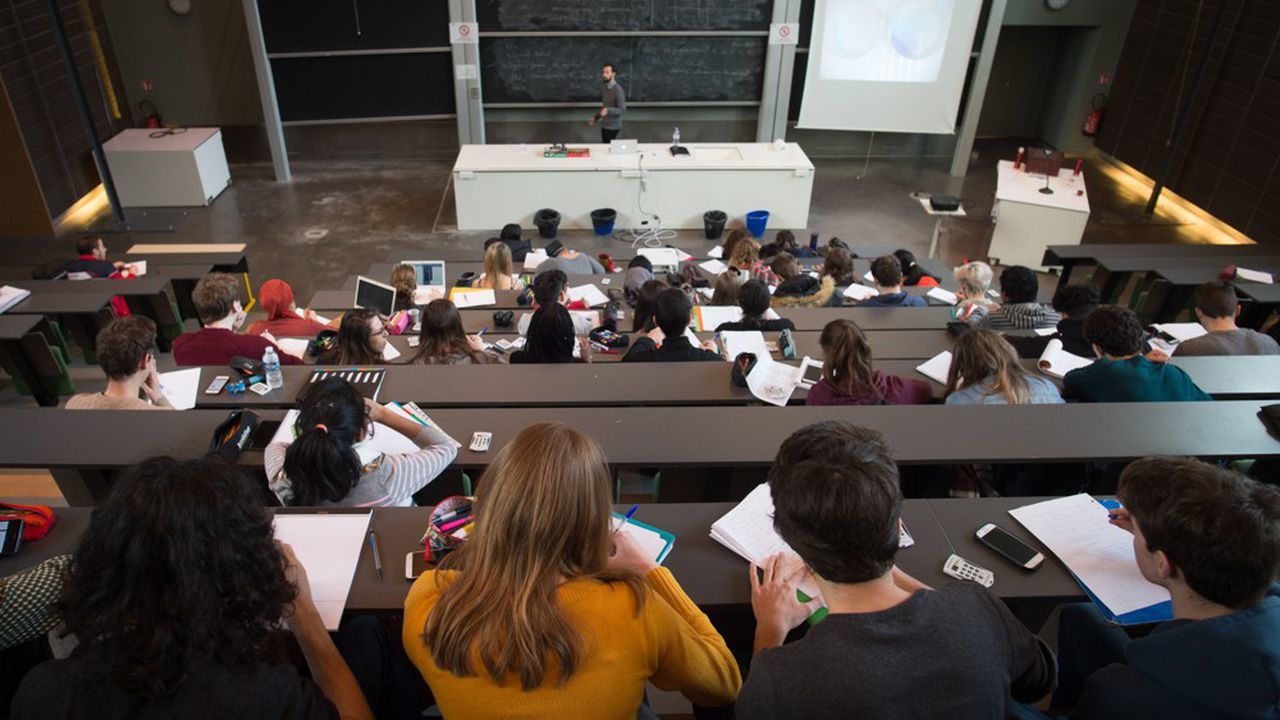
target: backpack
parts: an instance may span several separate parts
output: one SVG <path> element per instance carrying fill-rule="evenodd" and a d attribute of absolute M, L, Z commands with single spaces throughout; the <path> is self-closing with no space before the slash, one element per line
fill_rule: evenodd
<path fill-rule="evenodd" d="M 65 268 L 71 261 L 64 259 L 53 259 L 44 262 L 34 268 L 31 273 L 32 279 L 39 280 L 52 280 L 61 279 L 66 273 Z"/>

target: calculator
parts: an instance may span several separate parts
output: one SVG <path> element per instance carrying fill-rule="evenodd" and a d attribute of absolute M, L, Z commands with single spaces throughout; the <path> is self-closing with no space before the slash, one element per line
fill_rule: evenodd
<path fill-rule="evenodd" d="M 943 572 L 948 575 L 958 579 L 972 581 L 990 589 L 994 583 L 994 574 L 990 571 L 974 564 L 953 553 L 944 563 Z"/>

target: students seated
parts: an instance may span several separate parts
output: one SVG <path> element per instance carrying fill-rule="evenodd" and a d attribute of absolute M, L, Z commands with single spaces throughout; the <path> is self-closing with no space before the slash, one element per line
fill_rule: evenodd
<path fill-rule="evenodd" d="M 417 282 L 417 273 L 414 267 L 406 264 L 398 264 L 393 267 L 388 283 L 396 290 L 394 309 L 395 313 L 415 308 L 414 295 L 418 287 Z"/>
<path fill-rule="evenodd" d="M 342 318 L 334 347 L 317 358 L 317 364 L 326 365 L 346 365 L 357 366 L 382 364 L 384 360 L 384 352 L 388 343 L 388 331 L 382 318 L 376 311 L 362 308 L 346 312 Z"/>
<path fill-rule="evenodd" d="M 63 269 L 66 273 L 85 272 L 96 278 L 106 278 L 125 268 L 127 264 L 121 261 L 108 261 L 107 256 L 107 249 L 101 237 L 95 236 L 83 236 L 76 241 L 77 259 L 68 263 Z"/>
<path fill-rule="evenodd" d="M 76 552 L 59 608 L 61 620 L 80 644 L 69 659 L 48 662 L 34 668 L 23 681 L 11 707 L 13 718 L 270 718 L 274 719 L 335 718 L 371 719 L 373 715 L 349 667 L 332 642 L 312 598 L 306 572 L 289 546 L 273 541 L 272 522 L 250 480 L 221 459 L 177 460 L 155 457 L 121 476 L 90 520 Z M 312 680 L 301 676 L 281 648 L 281 620 L 303 652 Z"/>
<path fill-rule="evenodd" d="M 1024 266 L 1011 266 L 1002 271 L 1000 278 L 1001 304 L 985 315 L 972 318 L 969 322 L 975 326 L 998 330 L 1054 328 L 1061 318 L 1059 314 L 1049 307 L 1037 302 L 1038 290 L 1038 278 L 1035 272 Z"/>
<path fill-rule="evenodd" d="M 1133 548 L 1139 570 L 1147 580 L 1169 590 L 1174 618 L 1136 640 L 1104 620 L 1092 604 L 1067 605 L 1062 611 L 1060 628 L 1061 684 L 1050 707 L 1065 709 L 1074 706 L 1071 717 L 1110 720 L 1139 717 L 1172 720 L 1275 717 L 1280 696 L 1280 589 L 1274 584 L 1280 560 L 1280 493 L 1277 489 L 1194 459 L 1149 458 L 1129 464 L 1121 475 L 1117 494 L 1125 508 L 1113 512 L 1113 523 L 1133 533 Z"/>
<path fill-rule="evenodd" d="M 762 568 L 750 567 L 756 654 L 735 709 L 739 720 L 762 718 L 1003 718 L 1009 698 L 1032 703 L 1052 689 L 1056 668 L 1051 652 L 1002 603 L 977 583 L 959 582 L 934 590 L 898 569 L 893 562 L 898 551 L 902 500 L 897 467 L 880 433 L 843 422 L 825 421 L 800 429 L 783 442 L 769 474 L 774 528 L 804 563 L 790 568 L 782 555 L 772 557 Z M 802 604 L 796 598 L 797 583 L 807 573 L 830 613 L 797 642 L 783 645 L 787 633 L 810 615 L 818 603 Z"/>
<path fill-rule="evenodd" d="M 677 691 L 701 706 L 723 706 L 733 701 L 741 684 L 737 662 L 714 626 L 682 590 L 668 569 L 659 566 L 627 532 L 613 532 L 611 475 L 602 449 L 588 435 L 563 425 L 542 422 L 525 429 L 499 451 L 478 482 L 473 527 L 466 542 L 415 581 L 405 602 L 402 645 L 427 682 L 444 716 L 456 720 L 508 716 L 634 720 L 643 704 L 646 681 L 661 689 Z"/>
<path fill-rule="evenodd" d="M 993 277 L 992 268 L 986 262 L 966 262 L 953 270 L 953 275 L 959 286 L 956 294 L 960 299 L 956 306 L 956 317 L 969 322 L 977 322 L 978 317 L 984 316 L 997 306 L 988 294 Z"/>
<path fill-rule="evenodd" d="M 721 260 L 729 265 L 729 259 L 732 258 L 738 244 L 743 241 L 752 239 L 750 234 L 745 228 L 735 228 L 727 232 L 725 239 L 721 246 Z"/>
<path fill-rule="evenodd" d="M 708 341 L 696 348 L 686 335 L 686 331 L 691 321 L 692 304 L 687 295 L 679 288 L 667 288 L 656 297 L 654 316 L 656 328 L 643 336 L 637 337 L 621 360 L 623 362 L 674 362 L 697 361 L 720 361 L 721 357 L 714 350 L 714 342 Z"/>
<path fill-rule="evenodd" d="M 567 275 L 582 275 L 605 274 L 606 270 L 597 260 L 589 255 L 567 248 L 558 240 L 552 240 L 546 247 L 546 253 L 550 258 L 538 266 L 537 274 L 552 270 L 559 270 Z"/>
<path fill-rule="evenodd" d="M 533 279 L 532 287 L 535 309 L 552 304 L 560 304 L 567 307 L 570 303 L 568 293 L 568 279 L 565 272 L 555 269 L 540 271 Z M 585 315 L 570 315 L 575 335 L 586 336 L 594 326 L 594 322 Z M 520 335 L 527 335 L 534 313 L 523 313 L 518 321 L 517 328 Z"/>
<path fill-rule="evenodd" d="M 514 263 L 523 263 L 528 253 L 532 248 L 531 241 L 522 237 L 522 229 L 520 225 L 515 223 L 509 223 L 504 225 L 497 240 L 508 246 Z M 485 244 L 487 251 L 488 243 Z"/>
<path fill-rule="evenodd" d="M 785 251 L 773 254 L 768 260 L 769 267 L 780 279 L 782 283 L 802 275 L 802 270 L 794 255 Z"/>
<path fill-rule="evenodd" d="M 1016 349 L 1022 358 L 1039 358 L 1051 340 L 1056 339 L 1062 342 L 1064 350 L 1077 356 L 1089 358 L 1094 356 L 1091 344 L 1084 336 L 1084 319 L 1100 305 L 1100 295 L 1093 286 L 1085 284 L 1059 286 L 1055 293 L 1052 302 L 1052 307 L 1061 317 L 1056 326 L 1056 332 L 1048 336 L 1032 335 L 1006 335 L 1005 339 Z"/>
<path fill-rule="evenodd" d="M 946 404 L 956 405 L 989 404 L 1021 405 L 1026 404 L 1060 404 L 1064 402 L 1056 386 L 1046 378 L 1030 373 L 1020 365 L 1014 348 L 996 332 L 975 328 L 961 335 L 956 342 L 946 384 Z"/>
<path fill-rule="evenodd" d="M 824 354 L 823 377 L 808 390 L 806 405 L 880 405 L 921 404 L 931 402 L 933 398 L 932 387 L 927 382 L 886 374 L 874 369 L 871 347 L 860 328 L 851 320 L 837 319 L 826 324 L 820 336 L 820 344 Z"/>
<path fill-rule="evenodd" d="M 726 264 L 746 273 L 749 277 L 760 279 L 770 285 L 777 285 L 781 280 L 771 269 L 768 264 L 761 260 L 759 254 L 760 245 L 751 237 L 744 237 L 733 246 L 732 254 L 726 253 L 725 259 Z"/>
<path fill-rule="evenodd" d="M 309 309 L 299 313 L 292 288 L 287 282 L 277 279 L 270 279 L 261 285 L 258 296 L 258 303 L 267 315 L 266 319 L 257 321 L 250 325 L 247 332 L 253 335 L 261 335 L 267 333 L 276 338 L 313 338 L 321 332 L 334 329 L 332 325 L 318 321 L 315 314 Z"/>
<path fill-rule="evenodd" d="M 642 255 L 636 255 L 628 264 L 624 277 L 624 296 L 628 305 L 635 309 L 641 287 L 646 283 L 654 279 L 652 263 L 648 258 Z"/>
<path fill-rule="evenodd" d="M 775 235 L 774 241 L 761 247 L 760 252 L 761 259 L 769 259 L 780 253 L 786 252 L 795 257 L 801 257 L 808 258 L 817 257 L 817 253 L 811 248 L 799 245 L 793 232 L 789 230 L 779 230 Z"/>
<path fill-rule="evenodd" d="M 497 242 L 489 245 L 485 250 L 483 261 L 484 270 L 480 277 L 473 283 L 473 287 L 500 290 L 522 290 L 525 286 L 524 281 L 513 273 L 513 259 L 510 249 L 505 243 Z"/>
<path fill-rule="evenodd" d="M 105 391 L 98 393 L 78 393 L 67 400 L 66 409 L 87 410 L 169 410 L 174 408 L 162 391 L 155 358 L 156 326 L 151 319 L 141 316 L 130 316 L 113 320 L 97 334 L 95 344 L 99 364 L 108 378 Z"/>
<path fill-rule="evenodd" d="M 234 332 L 244 323 L 245 315 L 239 300 L 239 282 L 233 275 L 215 272 L 206 275 L 199 280 L 192 292 L 192 301 L 203 327 L 200 331 L 184 333 L 173 341 L 172 352 L 175 363 L 181 366 L 227 365 L 233 357 L 242 356 L 260 360 L 268 347 L 274 348 L 282 365 L 302 364 L 302 360 L 282 351 L 271 342 L 257 335 L 241 335 Z"/>
<path fill-rule="evenodd" d="M 894 255 L 886 255 L 875 259 L 871 264 L 870 270 L 879 294 L 858 302 L 854 305 L 868 307 L 927 307 L 927 302 L 924 298 L 911 295 L 902 289 L 903 276 L 900 262 Z"/>
<path fill-rule="evenodd" d="M 909 287 L 919 286 L 924 287 L 938 286 L 941 279 L 925 270 L 918 262 L 913 253 L 904 249 L 899 249 L 893 253 L 899 262 L 903 278 L 903 285 Z"/>
<path fill-rule="evenodd" d="M 264 451 L 264 465 L 270 487 L 284 505 L 305 506 L 334 505 L 356 507 L 412 505 L 412 496 L 443 472 L 456 457 L 458 444 L 439 427 L 423 425 L 364 398 L 352 385 L 340 378 L 326 378 L 308 386 L 299 403 L 294 440 L 271 442 Z M 381 432 L 396 432 L 411 440 L 420 450 L 410 454 L 384 454 L 375 442 L 373 422 L 386 426 Z"/>
<path fill-rule="evenodd" d="M 427 304 L 421 314 L 421 329 L 419 335 L 419 349 L 408 364 L 489 364 L 494 358 L 486 352 L 482 340 L 477 336 L 466 334 L 458 310 L 452 300 L 438 299 Z"/>
<path fill-rule="evenodd" d="M 646 282 L 641 286 L 636 296 L 635 309 L 633 316 L 632 333 L 649 333 L 657 327 L 656 316 L 657 296 L 669 287 L 664 281 L 654 279 Z"/>
<path fill-rule="evenodd" d="M 1180 343 L 1177 349 L 1178 356 L 1276 355 L 1280 353 L 1280 346 L 1275 339 L 1254 330 L 1237 327 L 1236 322 L 1240 309 L 1235 288 L 1229 281 L 1213 281 L 1200 286 L 1195 293 L 1195 315 L 1208 334 Z"/>
<path fill-rule="evenodd" d="M 709 304 L 713 306 L 733 306 L 739 304 L 740 291 L 748 277 L 747 273 L 734 267 L 729 267 L 717 276 L 713 284 L 713 291 Z"/>
<path fill-rule="evenodd" d="M 827 306 L 835 295 L 835 279 L 830 277 L 815 277 L 802 270 L 793 256 L 785 252 L 776 256 L 771 264 L 772 269 L 782 279 L 772 296 L 772 304 L 776 307 L 820 307 Z"/>
<path fill-rule="evenodd" d="M 777 317 L 769 318 L 771 298 L 768 287 L 762 281 L 754 279 L 746 282 L 739 292 L 738 304 L 743 314 L 742 320 L 722 323 L 715 328 L 715 332 L 728 331 L 745 331 L 780 332 L 785 329 L 795 331 L 795 325 L 791 320 Z"/>
<path fill-rule="evenodd" d="M 562 304 L 553 302 L 541 306 L 531 314 L 524 348 L 513 353 L 508 361 L 512 364 L 561 364 L 591 361 L 591 354 L 585 339 L 577 335 L 574 319 Z"/>
<path fill-rule="evenodd" d="M 846 250 L 836 247 L 828 247 L 825 253 L 823 266 L 820 271 L 820 278 L 831 278 L 834 286 L 833 294 L 826 305 L 830 306 L 840 306 L 844 304 L 844 291 L 856 281 L 852 259 Z"/>
<path fill-rule="evenodd" d="M 1126 308 L 1102 305 L 1085 318 L 1083 331 L 1097 358 L 1090 366 L 1071 371 L 1064 378 L 1063 396 L 1067 399 L 1100 402 L 1206 401 L 1213 399 L 1198 387 L 1182 369 L 1169 363 L 1153 362 L 1142 355 L 1144 329 L 1135 314 Z"/>

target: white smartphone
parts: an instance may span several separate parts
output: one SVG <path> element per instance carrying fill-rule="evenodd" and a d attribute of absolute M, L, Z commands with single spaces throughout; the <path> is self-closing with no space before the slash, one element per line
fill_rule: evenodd
<path fill-rule="evenodd" d="M 207 388 L 205 389 L 204 394 L 209 395 L 216 395 L 221 392 L 229 380 L 229 376 L 224 375 L 220 375 L 215 377 Z"/>
<path fill-rule="evenodd" d="M 1032 548 L 1004 529 L 992 523 L 987 523 L 977 530 L 976 535 L 979 541 L 1015 564 L 1027 570 L 1033 570 L 1039 567 L 1044 561 L 1044 555 Z"/>
<path fill-rule="evenodd" d="M 407 552 L 405 559 L 405 576 L 407 580 L 414 580 L 429 568 L 425 551 Z"/>

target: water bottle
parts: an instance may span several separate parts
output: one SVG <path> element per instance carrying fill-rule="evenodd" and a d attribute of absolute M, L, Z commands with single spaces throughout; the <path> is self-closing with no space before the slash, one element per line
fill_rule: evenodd
<path fill-rule="evenodd" d="M 275 351 L 272 347 L 268 347 L 265 351 L 262 359 L 267 385 L 273 390 L 284 387 L 284 382 L 280 361 Z"/>
<path fill-rule="evenodd" d="M 672 139 L 672 147 L 680 147 L 680 131 L 679 127 L 675 127 L 673 132 Z"/>

